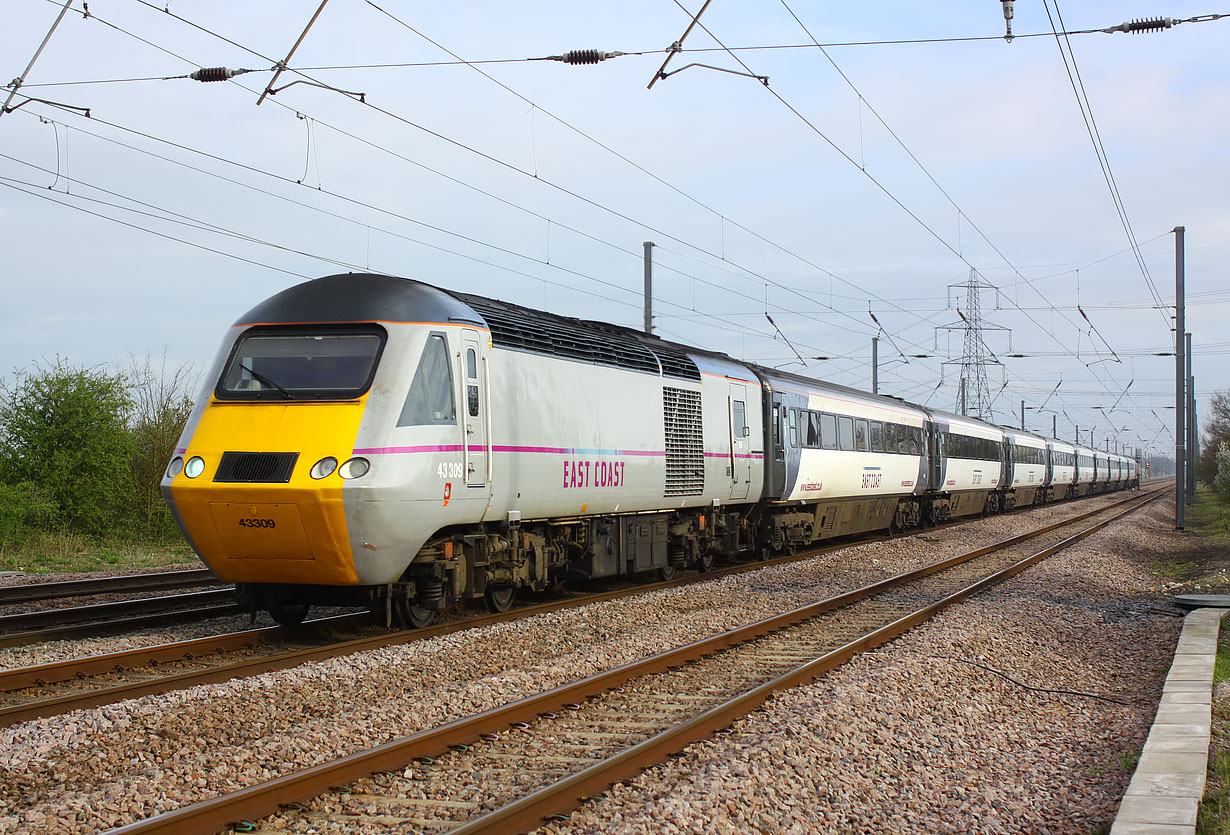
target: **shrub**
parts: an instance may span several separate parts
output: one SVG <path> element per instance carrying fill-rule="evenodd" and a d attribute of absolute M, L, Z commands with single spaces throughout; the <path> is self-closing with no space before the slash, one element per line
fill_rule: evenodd
<path fill-rule="evenodd" d="M 134 441 L 127 424 L 134 407 L 125 376 L 95 368 L 73 368 L 59 357 L 53 366 L 43 367 L 36 363 L 32 371 L 17 370 L 13 383 L 0 381 L 0 483 L 32 485 L 53 507 L 52 524 L 91 535 L 105 534 L 124 522 L 132 507 L 134 478 L 132 468 Z"/>
<path fill-rule="evenodd" d="M 0 484 L 0 552 L 7 550 L 10 546 L 23 544 L 31 533 L 31 529 L 45 525 L 54 517 L 56 509 L 54 503 L 41 494 L 37 488 L 27 482 L 13 485 Z"/>
<path fill-rule="evenodd" d="M 1215 491 L 1223 502 L 1230 502 L 1230 442 L 1224 441 L 1218 444 L 1216 460 L 1217 460 L 1217 473 L 1213 485 Z"/>
<path fill-rule="evenodd" d="M 166 467 L 173 456 L 177 441 L 194 405 L 188 394 L 195 385 L 196 375 L 190 364 L 172 370 L 167 368 L 165 353 L 157 366 L 148 355 L 142 360 L 130 358 L 129 387 L 134 406 L 130 421 L 130 431 L 133 439 L 131 466 L 134 483 L 134 522 L 147 537 L 165 539 L 178 536 L 178 529 L 161 495 L 160 482 Z"/>

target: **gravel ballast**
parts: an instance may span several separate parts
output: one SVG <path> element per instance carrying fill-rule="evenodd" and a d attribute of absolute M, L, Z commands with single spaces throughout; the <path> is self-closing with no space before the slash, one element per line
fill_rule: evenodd
<path fill-rule="evenodd" d="M 1174 544 L 1165 511 L 1157 504 L 808 687 L 782 695 L 737 727 L 737 735 L 691 747 L 686 756 L 623 786 L 548 831 L 751 831 L 1084 832 L 1112 815 L 1130 773 L 1123 764 L 1144 739 L 1180 622 L 1153 609 L 1165 598 L 1148 565 Z M 818 558 L 679 589 L 671 589 L 230 682 L 34 721 L 0 731 L 0 832 L 93 832 L 340 756 L 935 560 L 1093 505 L 1083 501 L 1024 516 L 1001 517 L 898 541 L 855 546 Z M 964 661 L 983 663 L 1031 686 L 1082 691 L 1124 699 L 1130 704 L 1035 693 Z"/>

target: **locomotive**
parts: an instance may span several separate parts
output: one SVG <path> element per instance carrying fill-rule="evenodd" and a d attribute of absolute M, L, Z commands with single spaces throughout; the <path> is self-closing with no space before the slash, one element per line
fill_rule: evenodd
<path fill-rule="evenodd" d="M 254 609 L 268 610 L 279 623 L 301 622 L 310 605 L 364 605 L 402 625 L 425 626 L 439 609 L 470 600 L 505 611 L 519 590 L 540 590 L 567 579 L 672 574 L 677 568 L 709 569 L 722 554 L 762 559 L 838 536 L 912 527 L 1139 485 L 1135 460 L 765 367 L 607 323 L 579 320 L 384 274 L 342 274 L 311 280 L 277 293 L 238 319 L 224 339 L 160 485 L 174 516 L 199 557 Z"/>

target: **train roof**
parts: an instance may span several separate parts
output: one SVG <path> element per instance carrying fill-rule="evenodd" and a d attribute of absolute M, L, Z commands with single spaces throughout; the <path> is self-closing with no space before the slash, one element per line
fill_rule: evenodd
<path fill-rule="evenodd" d="M 324 277 L 294 285 L 263 301 L 235 322 L 235 326 L 249 326 L 261 324 L 312 324 L 373 321 L 378 322 L 452 322 L 486 326 L 471 308 L 446 291 L 418 281 L 377 274 L 341 274 Z"/>
<path fill-rule="evenodd" d="M 263 324 L 313 324 L 364 321 L 403 323 L 433 322 L 471 325 L 491 331 L 493 344 L 501 347 L 699 382 L 702 373 L 746 377 L 748 382 L 762 381 L 772 385 L 794 384 L 890 408 L 1060 444 L 1089 454 L 1114 455 L 1087 447 L 1006 428 L 952 412 L 925 407 L 891 395 L 878 395 L 824 380 L 735 359 L 723 353 L 674 342 L 624 326 L 564 316 L 474 294 L 440 288 L 417 280 L 375 273 L 347 273 L 322 277 L 292 286 L 259 303 L 235 322 L 237 328 Z"/>

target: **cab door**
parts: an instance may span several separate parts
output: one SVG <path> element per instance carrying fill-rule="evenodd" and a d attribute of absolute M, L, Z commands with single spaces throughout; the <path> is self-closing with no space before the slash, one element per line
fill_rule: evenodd
<path fill-rule="evenodd" d="M 459 376 L 462 381 L 463 409 L 463 422 L 465 429 L 465 447 L 464 451 L 465 481 L 468 488 L 483 488 L 489 485 L 491 473 L 491 465 L 489 432 L 490 426 L 488 397 L 490 387 L 487 375 L 487 365 L 478 333 L 472 330 L 462 330 L 462 348 L 459 359 Z"/>
<path fill-rule="evenodd" d="M 745 499 L 749 492 L 751 477 L 750 438 L 750 427 L 747 421 L 747 399 L 746 386 L 732 383 L 730 389 L 728 414 L 731 440 L 731 499 Z"/>
<path fill-rule="evenodd" d="M 933 421 L 928 423 L 926 432 L 931 472 L 931 490 L 944 490 L 946 486 L 946 452 L 944 440 L 944 431 L 948 425 Z"/>
<path fill-rule="evenodd" d="M 773 464 L 769 471 L 771 480 L 765 494 L 778 497 L 784 493 L 787 479 L 787 417 L 788 411 L 779 392 L 772 392 L 769 439 L 772 451 Z"/>

